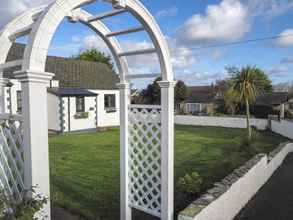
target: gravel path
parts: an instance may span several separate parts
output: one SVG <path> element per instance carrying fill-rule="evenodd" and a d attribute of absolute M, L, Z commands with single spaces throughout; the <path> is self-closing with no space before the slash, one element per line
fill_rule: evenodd
<path fill-rule="evenodd" d="M 266 184 L 238 215 L 234 220 L 293 220 L 293 153 L 291 153 L 285 160 L 281 167 L 277 170 Z"/>

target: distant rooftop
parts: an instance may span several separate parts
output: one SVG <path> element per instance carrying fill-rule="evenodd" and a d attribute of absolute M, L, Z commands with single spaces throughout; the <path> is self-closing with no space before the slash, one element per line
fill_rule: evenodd
<path fill-rule="evenodd" d="M 189 103 L 209 103 L 214 101 L 214 87 L 212 86 L 192 86 L 187 88 L 187 98 L 186 102 Z"/>
<path fill-rule="evenodd" d="M 288 102 L 289 99 L 288 92 L 272 92 L 274 93 L 269 93 L 263 94 L 257 97 L 255 105 L 280 105 L 280 104 Z"/>

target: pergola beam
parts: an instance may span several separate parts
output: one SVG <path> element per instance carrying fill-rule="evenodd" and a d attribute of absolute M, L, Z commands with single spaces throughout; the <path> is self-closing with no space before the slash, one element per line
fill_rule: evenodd
<path fill-rule="evenodd" d="M 139 32 L 142 31 L 146 30 L 143 28 L 145 27 L 138 27 L 134 28 L 131 28 L 123 30 L 110 33 L 105 36 L 110 37 L 122 35 L 133 33 Z"/>
<path fill-rule="evenodd" d="M 156 78 L 161 76 L 161 74 L 156 73 L 154 74 L 134 74 L 126 75 L 126 77 L 128 80 L 135 79 L 151 79 Z"/>
<path fill-rule="evenodd" d="M 156 53 L 156 49 L 154 48 L 149 48 L 151 49 L 146 49 L 136 50 L 125 52 L 118 54 L 120 57 L 129 56 L 141 55 L 148 54 Z"/>
<path fill-rule="evenodd" d="M 13 67 L 20 66 L 22 65 L 23 61 L 22 59 L 18 60 L 15 60 L 11 61 L 1 64 L 0 65 L 0 70 L 1 70 Z"/>
<path fill-rule="evenodd" d="M 16 38 L 24 36 L 29 34 L 31 31 L 33 24 L 32 24 L 28 26 L 20 29 L 11 34 L 9 37 L 11 40 L 15 40 Z"/>
<path fill-rule="evenodd" d="M 121 14 L 127 11 L 124 9 L 118 9 L 120 10 L 115 10 L 108 12 L 100 14 L 99 14 L 95 16 L 90 17 L 87 22 L 91 22 L 103 19 L 117 15 Z"/>

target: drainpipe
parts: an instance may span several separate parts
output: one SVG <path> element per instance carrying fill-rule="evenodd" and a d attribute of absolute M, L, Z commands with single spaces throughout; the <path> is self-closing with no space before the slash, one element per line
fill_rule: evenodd
<path fill-rule="evenodd" d="M 9 110 L 9 114 L 12 115 L 13 111 L 12 113 L 12 96 L 11 89 L 14 84 L 13 83 L 9 81 L 7 84 L 7 86 L 9 89 L 8 88 L 9 96 L 9 106 L 10 106 Z"/>
<path fill-rule="evenodd" d="M 71 126 L 70 113 L 70 97 L 68 97 L 68 132 L 72 131 L 71 130 Z"/>

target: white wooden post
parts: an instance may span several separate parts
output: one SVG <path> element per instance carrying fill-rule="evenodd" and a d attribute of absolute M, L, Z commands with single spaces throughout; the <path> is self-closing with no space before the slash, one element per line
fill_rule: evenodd
<path fill-rule="evenodd" d="M 129 83 L 119 83 L 118 86 L 120 90 L 120 220 L 131 220 L 131 209 L 129 205 L 130 204 L 129 199 L 129 169 L 128 162 L 129 160 L 128 155 L 129 157 L 128 149 L 129 145 L 128 141 L 128 128 L 129 124 L 128 119 L 128 109 L 130 102 L 130 88 Z"/>
<path fill-rule="evenodd" d="M 15 77 L 20 80 L 22 92 L 22 106 L 24 141 L 24 182 L 26 189 L 30 189 L 32 187 L 36 187 L 36 192 L 49 199 L 42 211 L 47 217 L 46 219 L 50 219 L 50 194 L 49 171 L 48 137 L 47 105 L 47 85 L 54 75 L 51 73 L 27 71 L 20 71 L 15 73 Z"/>
<path fill-rule="evenodd" d="M 8 79 L 4 78 L 0 78 L 0 114 L 5 114 L 6 112 L 6 107 L 5 92 L 6 87 L 9 81 Z"/>
<path fill-rule="evenodd" d="M 161 163 L 161 168 L 162 182 L 161 184 L 162 188 L 161 197 L 162 201 L 161 218 L 163 220 L 174 220 L 174 87 L 177 82 L 161 81 L 160 80 L 159 84 L 161 88 L 161 124 L 162 128 L 161 135 L 161 156 L 162 154 Z"/>

